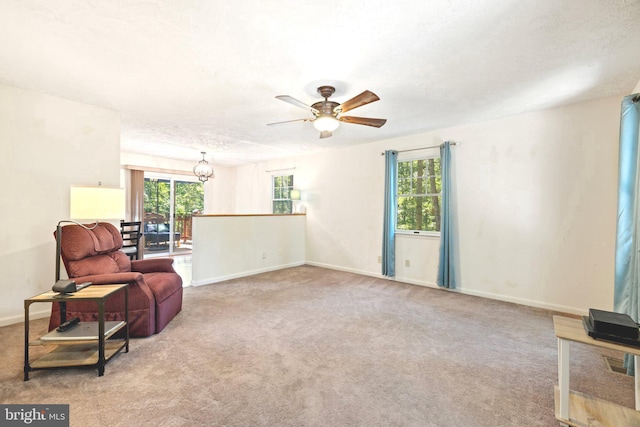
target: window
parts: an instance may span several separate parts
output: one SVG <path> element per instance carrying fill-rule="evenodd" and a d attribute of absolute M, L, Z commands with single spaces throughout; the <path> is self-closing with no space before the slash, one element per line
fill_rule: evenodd
<path fill-rule="evenodd" d="M 292 214 L 292 203 L 290 193 L 293 188 L 293 175 L 284 175 L 280 176 L 272 176 L 272 210 L 273 214 Z"/>
<path fill-rule="evenodd" d="M 398 203 L 396 231 L 410 231 L 417 234 L 428 234 L 440 232 L 441 183 L 440 164 L 439 156 L 432 155 L 404 160 L 398 160 L 397 176 L 398 192 Z"/>

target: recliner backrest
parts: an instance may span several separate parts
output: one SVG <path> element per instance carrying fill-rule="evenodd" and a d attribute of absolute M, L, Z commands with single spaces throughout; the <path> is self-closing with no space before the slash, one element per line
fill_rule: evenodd
<path fill-rule="evenodd" d="M 93 224 L 87 225 L 88 229 L 78 225 L 69 225 L 62 227 L 61 240 L 61 251 L 64 264 L 70 278 L 99 274 L 104 274 L 131 271 L 131 265 L 128 256 L 119 250 L 122 246 L 122 238 L 118 229 L 110 223 L 100 222 L 95 228 L 91 228 Z"/>

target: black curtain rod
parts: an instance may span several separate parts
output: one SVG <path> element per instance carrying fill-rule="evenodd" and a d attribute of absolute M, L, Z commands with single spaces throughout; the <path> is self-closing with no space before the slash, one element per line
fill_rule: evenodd
<path fill-rule="evenodd" d="M 417 148 L 404 150 L 397 150 L 398 153 L 404 152 L 417 151 L 426 149 L 442 147 L 444 144 L 445 143 L 442 144 L 424 147 Z M 459 145 L 459 143 L 454 142 L 450 142 L 450 145 Z M 383 157 L 385 153 L 383 152 L 381 154 Z"/>
<path fill-rule="evenodd" d="M 638 94 L 633 98 L 632 97 L 632 102 L 639 102 L 640 100 L 640 93 Z"/>

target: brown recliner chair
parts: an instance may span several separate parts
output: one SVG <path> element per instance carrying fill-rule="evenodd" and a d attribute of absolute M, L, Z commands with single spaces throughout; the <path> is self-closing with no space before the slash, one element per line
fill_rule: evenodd
<path fill-rule="evenodd" d="M 159 332 L 181 311 L 183 291 L 181 278 L 172 267 L 173 260 L 169 258 L 160 258 L 131 261 L 127 255 L 121 251 L 122 241 L 120 231 L 110 223 L 99 222 L 96 228 L 89 230 L 78 225 L 70 225 L 62 227 L 61 240 L 61 252 L 63 261 L 69 277 L 79 283 L 90 282 L 94 285 L 129 283 L 129 331 L 131 337 L 145 337 Z M 96 303 L 80 301 L 67 303 L 67 320 L 74 317 L 79 317 L 81 321 L 96 321 L 98 316 Z M 124 320 L 124 293 L 118 293 L 105 302 L 105 320 Z M 60 325 L 59 304 L 53 304 L 49 327 L 49 331 Z"/>

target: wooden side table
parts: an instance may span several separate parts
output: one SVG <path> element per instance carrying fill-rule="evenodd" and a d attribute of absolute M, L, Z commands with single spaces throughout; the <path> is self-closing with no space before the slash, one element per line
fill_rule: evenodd
<path fill-rule="evenodd" d="M 589 336 L 585 330 L 581 319 L 577 319 L 559 316 L 553 316 L 555 334 L 558 339 L 558 366 L 559 382 L 555 390 L 555 417 L 564 425 L 583 427 L 591 426 L 612 427 L 640 427 L 640 397 L 639 364 L 640 348 L 595 339 Z M 569 389 L 569 379 L 570 341 L 616 350 L 634 355 L 634 360 L 636 369 L 635 386 L 635 400 L 636 410 Z"/>
<path fill-rule="evenodd" d="M 25 315 L 24 372 L 24 381 L 28 381 L 30 372 L 34 370 L 67 367 L 97 367 L 99 377 L 104 374 L 106 363 L 123 350 L 128 353 L 129 347 L 128 290 L 128 284 L 114 284 L 112 285 L 92 285 L 71 294 L 61 294 L 51 291 L 37 295 L 24 301 Z M 66 322 L 66 304 L 70 301 L 92 301 L 96 303 L 98 308 L 98 322 L 81 322 L 67 331 L 59 332 L 55 329 L 36 340 L 30 342 L 29 333 L 29 309 L 32 303 L 58 303 L 60 307 L 61 322 Z M 105 303 L 108 298 L 117 293 L 124 291 L 125 305 L 125 321 L 105 321 Z M 29 348 L 36 345 L 47 345 L 56 346 L 52 350 L 34 361 L 29 361 Z M 111 337 L 123 328 L 125 337 L 116 339 Z"/>

